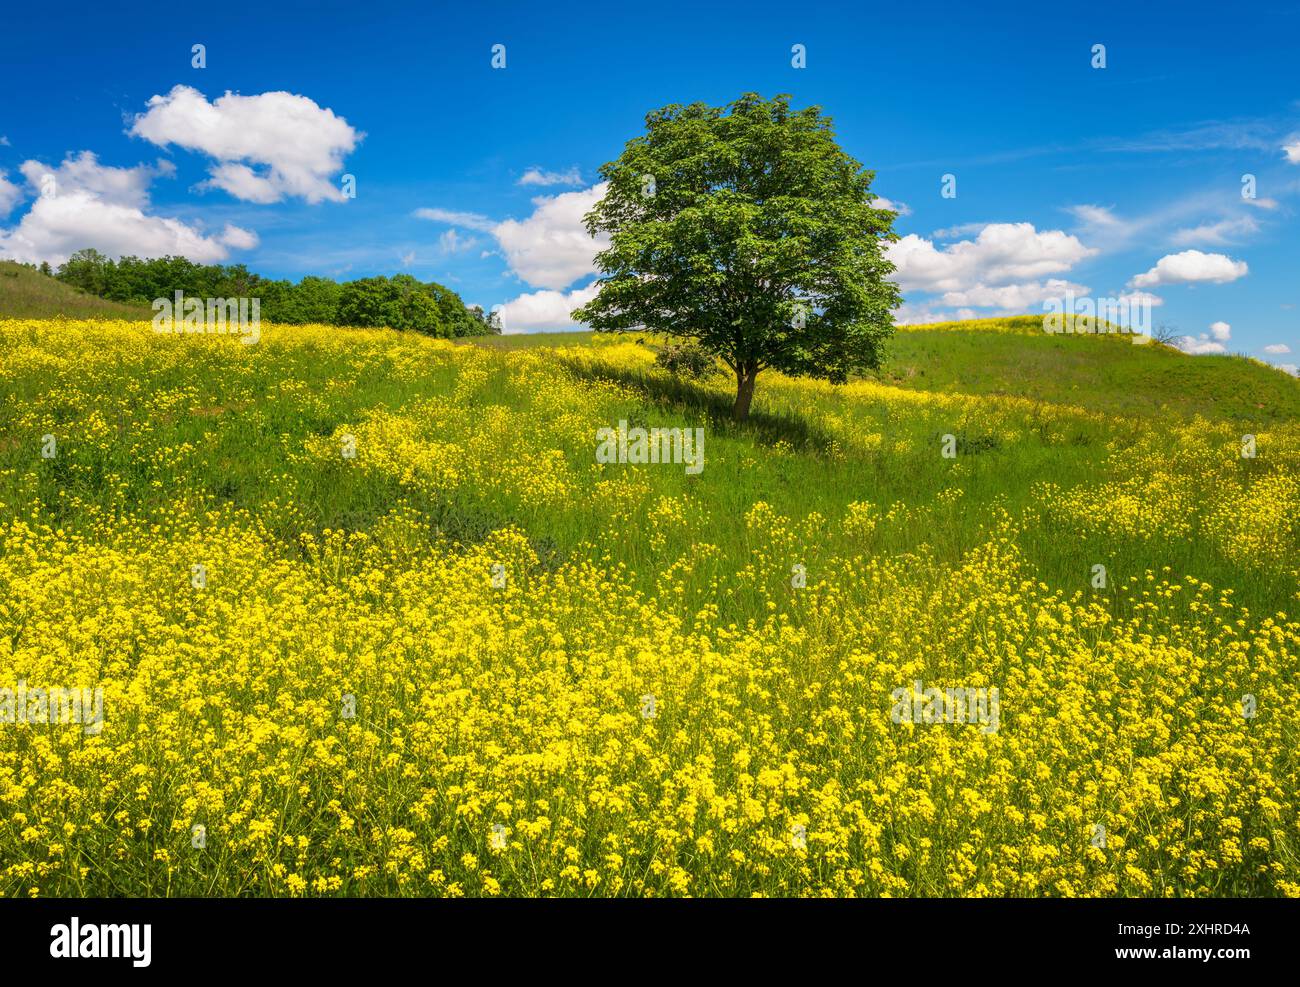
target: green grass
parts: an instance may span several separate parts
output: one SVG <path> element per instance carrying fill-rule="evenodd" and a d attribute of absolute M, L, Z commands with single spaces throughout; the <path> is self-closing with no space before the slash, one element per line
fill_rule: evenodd
<path fill-rule="evenodd" d="M 1231 706 L 1247 688 L 1223 654 L 1251 657 L 1251 691 L 1275 697 L 1252 757 L 1293 747 L 1294 649 L 1273 657 L 1245 641 L 1268 615 L 1296 609 L 1295 518 L 1274 519 L 1260 499 L 1250 501 L 1264 549 L 1287 548 L 1280 560 L 1227 549 L 1204 522 L 1225 498 L 1295 472 L 1300 460 L 1300 382 L 1245 359 L 1206 359 L 1105 337 L 1055 338 L 957 325 L 900 331 L 879 379 L 839 388 L 763 374 L 749 422 L 730 422 L 731 380 L 686 381 L 662 372 L 622 338 L 578 333 L 442 343 L 412 334 L 277 326 L 258 343 L 115 328 L 11 323 L 0 336 L 0 524 L 53 530 L 45 544 L 7 556 L 14 586 L 52 555 L 64 568 L 0 608 L 0 632 L 18 642 L 52 611 L 82 651 L 125 666 L 190 633 L 229 660 L 203 686 L 224 704 L 220 729 L 233 731 L 260 702 L 262 664 L 292 656 L 312 703 L 331 696 L 328 676 L 311 671 L 319 652 L 373 624 L 397 643 L 412 631 L 403 608 L 448 603 L 401 648 L 446 647 L 453 672 L 368 692 L 379 751 L 462 720 L 422 709 L 409 736 L 388 719 L 418 691 L 495 703 L 529 654 L 550 669 L 544 688 L 523 691 L 492 741 L 510 756 L 535 753 L 536 736 L 515 725 L 532 714 L 561 732 L 604 715 L 563 706 L 569 695 L 613 681 L 592 654 L 652 655 L 656 634 L 692 628 L 716 644 L 665 643 L 665 654 L 694 691 L 660 721 L 675 771 L 716 750 L 735 728 L 765 734 L 809 776 L 809 792 L 878 793 L 891 749 L 850 734 L 878 713 L 892 683 L 979 672 L 1005 683 L 1016 647 L 1031 678 L 1046 666 L 1057 678 L 1021 684 L 1037 706 L 1007 735 L 1027 738 L 1027 759 L 976 835 L 946 767 L 923 744 L 904 751 L 937 811 L 927 822 L 891 820 L 888 845 L 932 839 L 943 855 L 965 842 L 1014 845 L 1035 837 L 1006 814 L 1044 806 L 1063 854 L 1086 853 L 1086 823 L 1138 791 L 1166 791 L 1189 808 L 1133 823 L 1131 846 L 1167 870 L 1176 893 L 1260 894 L 1265 880 L 1235 867 L 1187 882 L 1175 874 L 1187 855 L 1139 843 L 1144 826 L 1199 827 L 1200 769 L 1243 775 L 1217 733 L 1242 726 Z M 469 827 L 438 802 L 428 822 L 411 822 L 418 791 L 447 792 L 475 763 L 444 771 L 426 756 L 399 778 L 379 756 L 362 769 L 365 785 L 342 784 L 333 770 L 291 767 L 262 783 L 285 834 L 313 833 L 327 801 L 338 798 L 366 832 L 409 826 L 428 841 L 451 832 L 451 848 L 435 859 L 460 881 L 463 852 L 485 859 L 486 818 Z M 594 465 L 594 430 L 618 422 L 706 429 L 706 469 L 693 476 L 679 466 Z M 188 831 L 187 798 L 199 737 L 182 734 L 175 756 L 154 749 L 169 734 L 141 732 L 137 762 L 163 765 L 147 802 L 158 847 Z M 1172 502 L 1202 526 L 1180 535 L 1154 524 L 1130 536 L 1105 529 L 1123 499 L 1105 485 L 1141 483 L 1155 472 L 1177 479 Z M 536 557 L 511 570 L 531 610 L 493 609 L 486 556 L 504 527 L 516 528 Z M 106 857 L 85 886 L 100 894 L 164 887 L 146 847 Z M 238 856 L 216 878 L 188 856 L 182 893 L 281 892 Z M 202 617 L 190 615 L 188 538 L 221 550 Z M 1136 767 L 1168 749 L 1171 764 L 1196 740 L 1222 762 L 1175 767 L 1146 787 L 1128 785 Z M 560 813 L 590 793 L 590 778 L 567 770 L 540 789 Z M 942 862 L 899 866 L 913 893 L 954 894 Z M 1245 812 L 1244 837 L 1269 833 L 1286 876 L 1297 873 L 1293 837 Z M 1194 606 L 1158 585 L 1192 576 L 1233 595 Z M 582 867 L 604 855 L 602 814 L 585 809 Z M 87 548 L 118 544 L 120 582 L 86 568 Z M 26 825 L 65 811 L 27 809 L 23 825 L 0 822 L 0 849 L 18 846 Z M 743 657 L 724 677 L 707 674 L 701 656 L 735 646 Z M 1201 628 L 1233 619 L 1244 648 L 1208 644 Z M 1058 639 L 1056 594 L 1090 616 Z M 345 893 L 394 893 L 383 873 L 343 884 Z M 977 745 L 955 751 L 980 786 L 990 780 Z M 420 666 L 395 650 L 378 667 L 386 680 Z M 853 502 L 869 502 L 875 525 L 863 534 L 847 522 Z M 1240 459 L 1233 446 L 1243 432 L 1262 434 L 1259 459 Z M 280 617 L 299 602 L 309 634 L 284 634 Z M 346 677 L 375 657 L 340 643 Z M 507 891 L 538 892 L 532 869 L 505 877 Z M 1099 619 L 1135 625 L 1135 647 L 1112 647 L 1117 625 Z M 1082 492 L 1087 516 L 1056 514 L 1064 497 Z M 745 883 L 698 886 L 699 893 L 745 893 L 765 886 Z M 1093 563 L 1107 566 L 1111 588 L 1095 592 L 1088 581 Z M 535 497 L 558 472 L 572 482 L 562 496 Z M 1295 776 L 1285 756 L 1268 754 L 1279 786 Z M 719 754 L 718 792 L 742 785 Z M 226 686 L 225 670 L 250 669 L 254 685 Z M 791 561 L 807 566 L 807 593 L 791 587 Z M 556 616 L 562 583 L 584 602 Z M 644 693 L 639 671 L 616 684 L 634 699 Z M 203 649 L 166 651 L 181 672 Z M 313 846 L 312 868 L 328 870 L 335 851 Z M 359 456 L 344 460 L 337 438 L 355 433 Z M 96 778 L 85 801 L 123 793 Z M 945 433 L 960 439 L 955 461 L 938 455 Z M 247 746 L 247 776 L 272 756 Z M 57 458 L 40 457 L 43 434 L 58 436 Z M 706 874 L 711 866 L 686 849 L 683 864 Z M 372 850 L 353 842 L 349 862 L 371 861 Z M 675 811 L 682 795 L 665 785 L 663 803 Z M 643 767 L 614 779 L 645 785 Z M 639 787 L 631 814 L 650 813 Z M 655 853 L 640 837 L 620 845 Z M 274 637 L 246 643 L 251 627 Z M 724 711 L 710 695 L 737 696 Z M 1215 848 L 1197 833 L 1187 846 Z"/>
<path fill-rule="evenodd" d="M 1126 554 L 1135 570 L 1174 562 L 1267 608 L 1286 606 L 1294 588 L 1218 557 L 1210 543 L 1182 540 L 1159 547 L 1088 544 L 1081 536 L 1062 541 L 1058 526 L 1034 507 L 1035 485 L 1046 482 L 1068 489 L 1115 477 L 1107 457 L 1164 423 L 1202 418 L 1251 432 L 1300 419 L 1300 382 L 1252 360 L 1197 357 L 1105 337 L 1034 337 L 951 327 L 901 331 L 880 378 L 887 385 L 938 395 L 972 395 L 968 404 L 900 409 L 894 401 L 865 401 L 828 386 L 811 400 L 803 384 L 769 373 L 760 377 L 753 416 L 743 425 L 729 421 L 732 381 L 723 373 L 704 384 L 602 361 L 600 351 L 627 340 L 589 333 L 488 337 L 459 344 L 489 351 L 489 380 L 466 399 L 458 433 L 421 436 L 420 440 L 471 442 L 479 415 L 497 405 L 529 421 L 546 419 L 529 388 L 513 383 L 509 351 L 527 347 L 581 390 L 585 381 L 618 385 L 626 396 L 608 405 L 607 420 L 706 427 L 708 467 L 699 478 L 663 468 L 641 471 L 656 497 L 689 494 L 710 517 L 738 519 L 759 499 L 784 516 L 837 518 L 854 499 L 936 514 L 933 528 L 918 520 L 882 537 L 881 548 L 893 553 L 938 548 L 943 561 L 954 564 L 986 533 L 984 522 L 999 508 L 1023 518 L 1023 545 L 1051 582 L 1070 587 L 1085 559 Z M 325 470 L 285 451 L 364 420 L 377 409 L 399 414 L 423 400 L 449 397 L 457 388 L 457 360 L 428 359 L 417 377 L 398 375 L 393 357 L 411 337 L 393 333 L 393 349 L 338 329 L 340 346 L 199 347 L 178 361 L 163 341 L 139 352 L 138 393 L 33 375 L 10 381 L 11 408 L 40 409 L 53 430 L 72 430 L 92 411 L 124 428 L 141 407 L 172 393 L 192 393 L 195 410 L 135 425 L 136 445 L 113 447 L 80 463 L 71 453 L 58 466 L 77 470 L 75 478 L 45 469 L 37 486 L 39 498 L 63 523 L 76 524 L 70 490 L 106 508 L 164 517 L 175 491 L 140 463 L 139 445 L 203 450 L 186 468 L 186 484 L 215 506 L 228 504 L 265 517 L 288 546 L 304 518 L 311 529 L 368 529 L 410 490 L 393 478 Z M 585 499 L 538 511 L 499 489 L 466 488 L 424 507 L 430 521 L 446 529 L 480 534 L 510 522 L 567 557 L 584 552 L 602 507 Z M 644 541 L 629 537 L 614 547 L 639 588 L 651 590 L 658 573 Z M 0 486 L 0 503 L 22 503 L 30 439 L 0 459 L 13 470 Z M 963 441 L 958 480 L 936 465 L 939 436 L 952 433 Z M 725 523 L 713 534 L 729 559 L 744 557 L 744 531 Z M 550 438 L 577 470 L 589 468 L 591 436 L 569 443 Z M 843 450 L 846 436 L 879 436 L 879 451 Z M 1034 401 L 988 411 L 982 402 L 993 395 Z M 963 490 L 963 511 L 955 512 L 941 499 L 955 485 Z M 290 491 L 300 513 L 285 516 L 271 508 Z M 20 428 L 13 418 L 0 416 L 0 441 Z M 693 535 L 684 535 L 665 549 L 687 551 Z M 128 477 L 126 504 L 110 479 Z"/>
<path fill-rule="evenodd" d="M 74 288 L 36 270 L 11 261 L 0 261 L 0 318 L 27 318 L 148 319 L 153 315 L 148 306 L 134 306 L 99 298 Z"/>
<path fill-rule="evenodd" d="M 888 343 L 886 360 L 874 379 L 909 390 L 978 396 L 1015 396 L 1115 415 L 1188 420 L 1196 416 L 1262 425 L 1300 420 L 1300 386 L 1293 376 L 1259 361 L 1239 356 L 1190 356 L 1173 347 L 1155 343 L 1135 344 L 1130 336 L 1045 334 L 1039 316 L 1023 316 L 900 328 Z M 478 337 L 466 343 L 504 350 L 610 345 L 621 337 L 587 331 Z M 635 332 L 622 337 L 656 347 L 661 341 Z M 758 393 L 762 394 L 765 378 L 760 375 Z"/>
<path fill-rule="evenodd" d="M 1198 414 L 1215 419 L 1270 423 L 1300 419 L 1300 387 L 1294 377 L 1260 362 L 1237 356 L 1190 356 L 1173 348 L 1153 343 L 1138 345 L 1125 336 L 1038 335 L 964 331 L 956 324 L 950 328 L 904 329 L 891 340 L 888 359 L 879 378 L 902 388 L 948 393 L 1020 396 L 1051 403 L 1076 406 L 1115 415 L 1174 416 L 1185 420 Z"/>
<path fill-rule="evenodd" d="M 470 337 L 457 341 L 469 344 L 483 346 L 498 350 L 513 350 L 544 347 L 555 347 L 573 345 L 598 345 L 602 339 L 609 338 L 590 331 L 573 331 L 569 332 L 510 334 Z"/>

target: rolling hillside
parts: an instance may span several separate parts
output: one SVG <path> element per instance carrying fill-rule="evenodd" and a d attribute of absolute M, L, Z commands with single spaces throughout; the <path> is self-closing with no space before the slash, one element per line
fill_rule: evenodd
<path fill-rule="evenodd" d="M 102 299 L 76 289 L 38 271 L 11 261 L 0 260 L 0 319 L 39 318 L 126 319 L 132 320 L 147 319 L 153 314 L 147 306 L 133 306 Z"/>
<path fill-rule="evenodd" d="M 750 421 L 729 421 L 730 380 L 683 381 L 655 368 L 653 349 L 634 340 L 592 336 L 454 343 L 393 331 L 265 326 L 257 346 L 218 336 L 159 336 L 145 323 L 0 321 L 0 681 L 102 687 L 104 716 L 92 734 L 75 723 L 0 731 L 0 893 L 7 895 L 915 895 L 1276 896 L 1300 894 L 1300 690 L 1300 382 L 1248 361 L 1203 361 L 1100 337 L 1053 339 L 953 327 L 903 331 L 882 378 L 839 386 L 762 374 Z M 600 460 L 600 430 L 645 427 L 702 435 L 702 464 Z"/>
<path fill-rule="evenodd" d="M 1279 422 L 1300 420 L 1300 386 L 1293 376 L 1261 362 L 1240 356 L 1190 356 L 1172 347 L 1149 343 L 1135 346 L 1127 336 L 1048 335 L 1041 331 L 1041 317 L 1023 316 L 1006 319 L 900 327 L 888 346 L 888 361 L 874 379 L 906 390 L 996 396 L 1015 396 L 1114 414 L 1188 419 L 1197 415 L 1246 422 Z M 479 337 L 472 343 L 503 350 L 612 345 L 616 338 L 585 332 Z M 658 342 L 644 338 L 644 344 L 653 348 Z"/>
<path fill-rule="evenodd" d="M 1186 419 L 1198 415 L 1250 423 L 1291 421 L 1300 418 L 1300 387 L 1296 378 L 1261 362 L 1238 356 L 1190 356 L 1174 348 L 1153 343 L 1135 344 L 1126 336 L 1047 335 L 1041 331 L 1041 318 L 1032 316 L 1000 321 L 1013 331 L 1000 330 L 997 322 L 952 323 L 947 325 L 905 327 L 892 341 L 889 364 L 882 375 L 884 381 L 904 388 L 978 395 L 1013 395 L 1115 414 Z"/>

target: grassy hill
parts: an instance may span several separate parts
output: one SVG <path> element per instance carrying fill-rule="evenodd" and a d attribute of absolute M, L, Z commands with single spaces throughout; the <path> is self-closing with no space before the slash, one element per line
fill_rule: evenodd
<path fill-rule="evenodd" d="M 101 299 L 65 284 L 37 270 L 9 261 L 0 261 L 0 318 L 50 318 L 59 317 L 93 319 L 148 319 L 153 314 L 147 306 L 133 306 Z"/>
<path fill-rule="evenodd" d="M 1249 361 L 1195 358 L 1103 337 L 1043 338 L 985 327 L 930 327 L 900 332 L 882 377 L 839 386 L 762 374 L 750 422 L 730 423 L 731 380 L 682 381 L 655 368 L 651 346 L 614 336 L 506 337 L 464 345 L 386 331 L 267 326 L 252 347 L 226 337 L 154 335 L 146 324 L 4 322 L 0 332 L 0 684 L 103 686 L 103 728 L 0 729 L 0 894 L 1055 895 L 1218 896 L 1300 894 L 1300 620 L 1300 382 Z M 597 462 L 598 429 L 626 426 L 703 430 L 703 470 L 680 463 Z M 985 697 L 956 717 L 952 688 Z M 191 853 L 193 826 L 206 826 L 208 851 Z"/>
<path fill-rule="evenodd" d="M 1004 332 L 983 323 L 906 327 L 894 337 L 882 379 L 901 388 L 978 395 L 1013 395 L 1116 414 L 1187 418 L 1197 415 L 1244 422 L 1280 422 L 1300 419 L 1300 390 L 1296 378 L 1259 361 L 1237 356 L 1190 356 L 1175 348 L 1154 343 L 1134 344 L 1131 337 L 1119 335 L 1099 336 L 1042 333 L 1040 317 L 1008 321 L 1016 330 Z"/>
<path fill-rule="evenodd" d="M 1131 337 L 1042 333 L 1040 317 L 1026 317 L 901 327 L 889 343 L 886 363 L 874 379 L 906 390 L 965 395 L 1013 396 L 1118 415 L 1187 419 L 1197 416 L 1259 424 L 1300 420 L 1300 386 L 1296 378 L 1262 362 L 1239 356 L 1190 356 L 1175 348 L 1154 343 L 1134 344 Z M 609 345 L 612 337 L 585 332 L 480 337 L 468 342 L 503 350 Z M 658 341 L 633 335 L 624 337 L 654 348 Z"/>

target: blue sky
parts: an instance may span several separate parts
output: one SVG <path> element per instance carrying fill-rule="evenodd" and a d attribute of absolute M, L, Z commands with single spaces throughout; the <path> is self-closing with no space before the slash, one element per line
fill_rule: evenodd
<path fill-rule="evenodd" d="M 178 252 L 292 278 L 314 273 L 346 278 L 404 271 L 450 285 L 470 303 L 504 307 L 508 330 L 559 328 L 594 277 L 580 215 L 598 195 L 596 169 L 641 130 L 645 112 L 671 102 L 727 102 L 745 91 L 786 92 L 831 114 L 844 148 L 876 173 L 875 191 L 900 207 L 894 256 L 906 300 L 903 319 L 1043 311 L 1043 300 L 1067 292 L 1096 297 L 1145 292 L 1155 302 L 1154 318 L 1187 333 L 1189 350 L 1244 352 L 1280 365 L 1300 364 L 1300 233 L 1300 85 L 1294 71 L 1300 7 L 1265 3 L 1236 13 L 1197 4 L 1069 3 L 984 10 L 973 4 L 666 3 L 648 5 L 303 3 L 223 4 L 189 12 L 170 4 L 14 6 L 0 45 L 0 256 L 58 261 L 78 245 L 139 254 Z M 956 177 L 956 198 L 941 196 L 943 175 Z M 1255 199 L 1242 198 L 1243 175 L 1255 175 Z M 505 45 L 505 69 L 491 67 L 495 44 Z M 194 44 L 205 45 L 206 67 L 192 67 Z M 806 48 L 806 68 L 791 65 L 795 43 Z M 343 175 L 355 176 L 355 199 L 341 193 Z M 1105 45 L 1105 68 L 1092 67 L 1096 44 Z"/>

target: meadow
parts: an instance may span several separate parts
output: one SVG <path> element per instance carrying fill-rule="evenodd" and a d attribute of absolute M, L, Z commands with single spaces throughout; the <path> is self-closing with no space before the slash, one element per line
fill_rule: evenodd
<path fill-rule="evenodd" d="M 95 296 L 71 287 L 28 266 L 7 260 L 0 260 L 0 318 L 67 318 L 133 320 L 147 320 L 153 316 L 149 305 L 119 303 Z"/>
<path fill-rule="evenodd" d="M 1027 320 L 900 329 L 879 377 L 838 386 L 763 373 L 749 422 L 730 422 L 731 378 L 682 379 L 655 367 L 654 340 L 611 336 L 489 337 L 458 343 L 384 330 L 264 325 L 256 346 L 229 337 L 155 335 L 146 322 L 4 319 L 0 334 L 0 687 L 103 688 L 104 724 L 0 722 L 0 895 L 823 896 L 1300 896 L 1300 381 L 1247 359 L 1189 356 L 1117 337 L 1045 336 Z M 705 429 L 704 467 L 596 463 L 596 429 L 618 424 Z M 897 721 L 893 694 L 914 685 L 998 690 L 998 724 Z"/>

